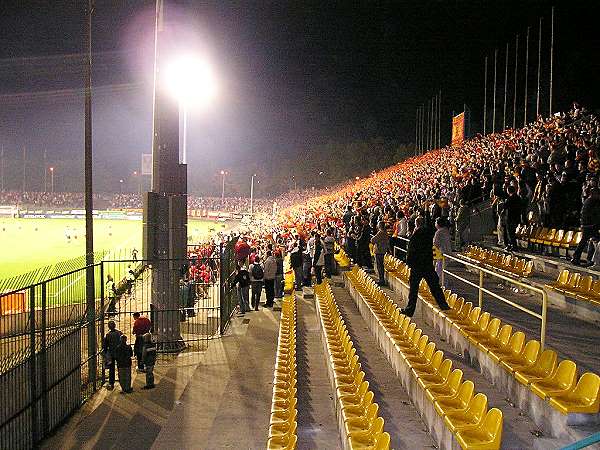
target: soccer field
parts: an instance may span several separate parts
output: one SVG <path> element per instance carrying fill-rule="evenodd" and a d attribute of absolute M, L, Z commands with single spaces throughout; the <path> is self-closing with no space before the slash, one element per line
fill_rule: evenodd
<path fill-rule="evenodd" d="M 85 221 L 81 219 L 11 219 L 0 219 L 0 279 L 30 271 L 34 269 L 85 255 Z M 138 255 L 141 259 L 142 239 L 142 221 L 95 219 L 94 224 L 94 251 L 113 250 L 117 256 L 121 250 L 122 258 L 129 258 L 131 249 L 135 248 L 139 251 Z M 188 235 L 192 238 L 191 242 L 199 242 L 212 232 L 226 229 L 231 225 L 209 220 L 188 219 Z"/>

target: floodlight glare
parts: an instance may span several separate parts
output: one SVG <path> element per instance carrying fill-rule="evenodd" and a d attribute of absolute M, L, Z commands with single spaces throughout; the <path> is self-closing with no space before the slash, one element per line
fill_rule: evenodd
<path fill-rule="evenodd" d="M 181 56 L 172 61 L 167 67 L 165 77 L 167 88 L 170 92 L 178 101 L 183 103 L 187 106 L 202 105 L 208 103 L 215 97 L 217 90 L 216 82 L 212 68 L 207 62 L 193 56 Z"/>

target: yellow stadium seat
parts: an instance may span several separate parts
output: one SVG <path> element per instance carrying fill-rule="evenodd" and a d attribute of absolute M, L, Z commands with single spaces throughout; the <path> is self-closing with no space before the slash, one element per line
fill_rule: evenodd
<path fill-rule="evenodd" d="M 531 260 L 530 260 L 526 262 L 523 268 L 523 270 L 520 276 L 525 277 L 529 277 L 533 273 L 534 265 L 533 261 Z"/>
<path fill-rule="evenodd" d="M 492 408 L 487 413 L 484 418 L 478 426 L 471 428 L 459 430 L 456 436 L 458 442 L 464 450 L 500 450 L 502 438 L 503 418 L 502 411 L 496 408 Z"/>
<path fill-rule="evenodd" d="M 375 446 L 374 444 L 373 450 L 389 450 L 390 448 L 390 444 L 391 438 L 389 433 L 385 432 L 382 432 L 376 439 Z"/>
<path fill-rule="evenodd" d="M 343 405 L 358 405 L 361 403 L 369 389 L 369 384 L 367 381 L 363 381 L 358 387 L 357 391 L 354 393 L 346 393 L 338 396 L 339 402 Z"/>
<path fill-rule="evenodd" d="M 499 331 L 501 323 L 500 319 L 494 317 L 488 324 L 484 331 L 476 332 L 471 333 L 468 337 L 469 341 L 474 345 L 476 345 L 480 342 L 485 342 L 491 340 L 496 337 Z"/>
<path fill-rule="evenodd" d="M 438 384 L 429 385 L 426 389 L 425 395 L 429 400 L 433 402 L 439 396 L 451 395 L 455 395 L 458 391 L 462 383 L 463 371 L 459 369 L 454 369 L 445 382 Z"/>
<path fill-rule="evenodd" d="M 348 434 L 348 435 L 351 450 L 360 449 L 372 449 L 378 436 L 383 433 L 384 419 L 379 417 L 373 421 L 369 429 L 362 431 L 355 431 Z"/>
<path fill-rule="evenodd" d="M 426 364 L 430 362 L 435 352 L 436 346 L 435 342 L 428 342 L 425 348 L 422 352 L 417 355 L 408 355 L 404 358 L 411 367 L 415 364 Z"/>
<path fill-rule="evenodd" d="M 342 406 L 342 416 L 345 421 L 352 418 L 357 418 L 365 416 L 368 408 L 373 402 L 374 395 L 372 391 L 368 391 L 359 405 L 354 405 Z"/>
<path fill-rule="evenodd" d="M 557 231 L 556 229 L 550 229 L 544 238 L 542 243 L 545 245 L 550 246 L 554 240 L 556 235 Z"/>
<path fill-rule="evenodd" d="M 285 436 L 275 437 L 269 439 L 267 445 L 267 450 L 295 450 L 297 443 L 297 436 L 294 434 L 289 434 Z"/>
<path fill-rule="evenodd" d="M 506 347 L 509 341 L 512 334 L 512 326 L 507 324 L 506 324 L 501 327 L 499 332 L 492 338 L 484 340 L 479 341 L 478 345 L 482 350 L 487 351 L 493 350 L 493 349 Z"/>
<path fill-rule="evenodd" d="M 419 385 L 423 388 L 426 389 L 428 386 L 445 382 L 450 374 L 452 367 L 452 360 L 446 358 L 440 365 L 438 369 L 433 373 L 423 373 L 419 375 L 418 380 Z"/>
<path fill-rule="evenodd" d="M 474 385 L 472 381 L 468 380 L 462 383 L 458 391 L 453 395 L 440 396 L 436 397 L 434 406 L 438 414 L 442 417 L 450 411 L 465 409 L 473 396 L 474 392 Z"/>
<path fill-rule="evenodd" d="M 560 247 L 561 243 L 563 240 L 565 236 L 565 231 L 561 229 L 559 231 L 558 229 L 551 243 L 551 245 L 554 247 Z"/>
<path fill-rule="evenodd" d="M 293 409 L 286 420 L 276 420 L 270 424 L 269 431 L 269 437 L 281 436 L 287 434 L 293 427 L 296 422 L 297 414 L 297 409 Z"/>
<path fill-rule="evenodd" d="M 544 379 L 533 382 L 530 386 L 530 390 L 543 399 L 569 391 L 574 387 L 577 374 L 576 364 L 570 360 L 561 361 L 556 370 L 552 375 Z"/>
<path fill-rule="evenodd" d="M 568 249 L 570 245 L 570 242 L 573 241 L 574 237 L 574 230 L 570 230 L 565 233 L 563 238 L 561 242 L 560 243 L 560 247 L 562 248 L 566 248 Z"/>
<path fill-rule="evenodd" d="M 439 350 L 434 353 L 434 354 L 430 362 L 421 364 L 412 364 L 411 369 L 412 373 L 418 378 L 423 375 L 428 374 L 432 374 L 436 373 L 439 369 L 443 360 L 444 356 L 443 351 Z"/>
<path fill-rule="evenodd" d="M 338 385 L 336 389 L 339 395 L 354 394 L 362 384 L 364 380 L 365 372 L 361 371 L 356 373 L 355 377 L 352 382 L 348 384 Z"/>
<path fill-rule="evenodd" d="M 546 286 L 552 289 L 557 290 L 566 286 L 569 279 L 570 274 L 569 270 L 565 269 L 563 269 L 559 274 L 556 281 L 548 284 Z"/>
<path fill-rule="evenodd" d="M 365 416 L 352 418 L 345 421 L 344 423 L 346 434 L 353 432 L 365 430 L 369 429 L 372 423 L 377 419 L 378 415 L 378 408 L 379 408 L 377 403 L 373 403 L 367 407 L 367 411 Z"/>
<path fill-rule="evenodd" d="M 477 393 L 469 402 L 469 403 L 465 409 L 449 411 L 444 417 L 444 422 L 450 431 L 454 434 L 461 429 L 468 428 L 478 425 L 485 415 L 487 408 L 488 399 L 486 395 L 482 393 Z"/>
<path fill-rule="evenodd" d="M 590 291 L 586 294 L 580 293 L 577 294 L 577 299 L 586 301 L 598 304 L 600 304 L 600 280 L 594 280 L 591 287 Z"/>
<path fill-rule="evenodd" d="M 517 355 L 512 355 L 506 358 L 502 358 L 501 364 L 508 372 L 515 372 L 517 369 L 530 367 L 535 364 L 539 354 L 540 348 L 540 342 L 536 340 L 531 340 L 526 343 L 521 352 Z"/>
<path fill-rule="evenodd" d="M 557 355 L 555 351 L 546 348 L 538 357 L 536 361 L 532 366 L 520 368 L 516 370 L 515 374 L 516 380 L 523 384 L 527 385 L 533 382 L 547 378 L 555 371 L 557 364 Z"/>
<path fill-rule="evenodd" d="M 589 295 L 592 288 L 593 280 L 592 276 L 582 276 L 577 286 L 575 291 L 569 291 L 570 294 L 576 297 Z"/>
<path fill-rule="evenodd" d="M 501 347 L 490 350 L 488 354 L 494 361 L 499 363 L 501 359 L 508 358 L 517 357 L 522 352 L 525 339 L 525 334 L 519 331 L 514 333 L 505 347 Z"/>
<path fill-rule="evenodd" d="M 589 372 L 582 375 L 574 389 L 567 392 L 550 397 L 549 401 L 552 406 L 563 414 L 574 413 L 584 413 L 595 414 L 599 412 L 600 404 L 600 398 L 599 394 L 600 386 L 600 376 Z"/>
<path fill-rule="evenodd" d="M 470 324 L 464 326 L 459 330 L 462 335 L 466 337 L 474 333 L 478 333 L 483 332 L 487 329 L 491 317 L 489 312 L 483 312 L 480 316 L 476 323 Z"/>
<path fill-rule="evenodd" d="M 423 354 L 429 340 L 429 337 L 426 335 L 421 335 L 421 336 L 415 345 L 410 347 L 403 347 L 401 356 L 405 359 L 411 356 L 418 357 Z"/>

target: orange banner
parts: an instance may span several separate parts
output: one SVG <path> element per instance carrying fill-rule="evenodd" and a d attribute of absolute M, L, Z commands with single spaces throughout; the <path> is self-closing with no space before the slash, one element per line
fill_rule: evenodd
<path fill-rule="evenodd" d="M 462 144 L 464 140 L 465 132 L 465 116 L 464 112 L 452 118 L 452 140 L 451 142 L 453 146 Z"/>
<path fill-rule="evenodd" d="M 20 313 L 25 311 L 25 292 L 17 292 L 0 296 L 0 316 L 10 314 Z"/>

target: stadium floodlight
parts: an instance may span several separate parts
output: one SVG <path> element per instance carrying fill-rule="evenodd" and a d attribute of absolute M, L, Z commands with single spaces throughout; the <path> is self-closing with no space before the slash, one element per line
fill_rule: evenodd
<path fill-rule="evenodd" d="M 217 85 L 212 68 L 208 62 L 192 55 L 181 55 L 173 60 L 166 68 L 165 81 L 166 79 L 166 87 L 170 93 L 179 103 L 183 118 L 181 164 L 187 164 L 187 117 L 189 108 L 196 108 L 205 106 L 213 100 L 217 92 Z"/>
<path fill-rule="evenodd" d="M 49 169 L 51 176 L 51 192 L 54 193 L 54 167 L 49 167 Z"/>

